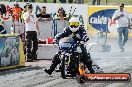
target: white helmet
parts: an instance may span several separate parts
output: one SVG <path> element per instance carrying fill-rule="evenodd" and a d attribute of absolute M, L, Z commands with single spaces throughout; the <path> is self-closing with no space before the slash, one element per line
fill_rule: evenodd
<path fill-rule="evenodd" d="M 79 30 L 79 19 L 75 17 L 72 17 L 69 21 L 69 25 L 70 29 L 72 32 L 77 32 L 75 31 Z"/>

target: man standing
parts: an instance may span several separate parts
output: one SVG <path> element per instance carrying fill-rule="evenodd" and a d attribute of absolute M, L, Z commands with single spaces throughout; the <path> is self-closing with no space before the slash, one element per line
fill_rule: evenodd
<path fill-rule="evenodd" d="M 36 52 L 38 48 L 38 44 L 37 33 L 38 30 L 38 36 L 40 34 L 39 29 L 37 17 L 33 14 L 32 13 L 33 8 L 32 5 L 28 5 L 27 7 L 27 11 L 23 14 L 24 22 L 25 20 L 26 30 L 26 53 L 27 61 L 31 62 L 32 61 L 37 59 L 37 55 Z M 33 48 L 32 46 L 33 43 Z"/>
<path fill-rule="evenodd" d="M 119 40 L 119 46 L 121 50 L 120 52 L 124 52 L 124 46 L 128 39 L 128 28 L 130 28 L 130 20 L 128 12 L 124 11 L 124 4 L 123 3 L 119 5 L 119 10 L 115 11 L 114 15 L 113 16 L 114 21 L 118 20 L 117 21 L 117 28 Z"/>
<path fill-rule="evenodd" d="M 48 15 L 46 12 L 46 7 L 44 6 L 42 6 L 41 11 L 41 13 L 36 15 L 39 21 L 48 21 L 52 20 L 52 18 L 49 13 Z"/>
<path fill-rule="evenodd" d="M 19 22 L 21 17 L 20 17 L 23 9 L 18 6 L 20 5 L 16 2 L 15 1 L 14 7 L 10 9 L 10 13 L 11 13 L 13 20 L 14 21 L 18 21 Z"/>

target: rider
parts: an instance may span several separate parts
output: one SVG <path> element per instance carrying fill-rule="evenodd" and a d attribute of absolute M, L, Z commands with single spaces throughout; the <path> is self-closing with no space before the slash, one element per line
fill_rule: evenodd
<path fill-rule="evenodd" d="M 95 73 L 94 69 L 92 67 L 92 61 L 90 57 L 91 56 L 87 54 L 87 51 L 85 47 L 84 48 L 84 43 L 88 41 L 89 39 L 87 36 L 87 34 L 83 26 L 80 25 L 79 27 L 79 22 L 78 18 L 72 17 L 69 21 L 69 27 L 65 28 L 62 33 L 58 34 L 59 35 L 56 35 L 53 41 L 54 42 L 56 42 L 62 38 L 70 36 L 72 36 L 75 41 L 80 41 L 81 43 L 81 48 L 83 57 L 82 60 L 86 65 L 87 66 L 89 71 L 91 72 L 89 73 Z M 46 69 L 44 70 L 47 74 L 51 75 L 52 73 L 55 69 L 57 65 L 61 62 L 59 56 L 59 52 L 57 52 L 55 56 L 53 58 L 52 63 L 50 67 L 50 69 Z"/>

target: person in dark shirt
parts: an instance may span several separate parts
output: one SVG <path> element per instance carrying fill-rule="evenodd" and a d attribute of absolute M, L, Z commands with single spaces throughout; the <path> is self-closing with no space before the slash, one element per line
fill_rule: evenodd
<path fill-rule="evenodd" d="M 39 21 L 49 21 L 53 19 L 51 17 L 50 14 L 46 14 L 46 7 L 44 5 L 41 9 L 41 13 L 36 15 L 36 17 L 37 17 Z"/>
<path fill-rule="evenodd" d="M 0 12 L 0 34 L 6 34 L 6 30 L 4 28 L 4 20 L 2 18 L 2 14 Z"/>

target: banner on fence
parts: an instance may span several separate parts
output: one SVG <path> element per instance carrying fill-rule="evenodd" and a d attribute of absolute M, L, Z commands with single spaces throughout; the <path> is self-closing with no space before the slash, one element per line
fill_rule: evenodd
<path fill-rule="evenodd" d="M 17 35 L 8 35 L 2 34 L 4 35 L 0 35 L 0 70 L 3 68 L 11 67 L 12 65 L 12 67 L 15 66 L 24 66 L 25 59 L 23 51 L 22 43 L 19 36 Z"/>
<path fill-rule="evenodd" d="M 90 35 L 95 35 L 98 31 L 109 32 L 110 32 L 110 35 L 117 35 L 117 29 L 116 22 L 113 22 L 112 17 L 115 11 L 118 10 L 118 6 L 89 6 L 88 9 L 88 18 L 89 16 L 88 21 L 88 31 Z M 128 11 L 128 13 L 130 14 L 131 24 L 132 22 L 132 11 L 129 9 L 132 9 L 132 6 L 125 6 L 124 10 Z M 131 29 L 129 35 L 132 36 L 132 34 Z"/>

